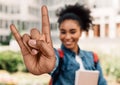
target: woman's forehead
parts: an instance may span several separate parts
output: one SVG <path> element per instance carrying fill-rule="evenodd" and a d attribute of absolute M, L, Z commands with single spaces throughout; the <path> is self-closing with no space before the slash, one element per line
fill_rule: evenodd
<path fill-rule="evenodd" d="M 79 22 L 75 20 L 70 20 L 72 19 L 68 20 L 64 20 L 60 25 L 60 28 L 69 27 L 70 28 L 75 27 L 73 28 L 80 27 Z"/>

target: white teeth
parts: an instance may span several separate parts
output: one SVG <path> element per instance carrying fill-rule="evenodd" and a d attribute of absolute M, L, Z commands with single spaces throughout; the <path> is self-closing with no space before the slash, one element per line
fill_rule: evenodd
<path fill-rule="evenodd" d="M 71 44 L 71 42 L 66 42 L 66 44 Z"/>

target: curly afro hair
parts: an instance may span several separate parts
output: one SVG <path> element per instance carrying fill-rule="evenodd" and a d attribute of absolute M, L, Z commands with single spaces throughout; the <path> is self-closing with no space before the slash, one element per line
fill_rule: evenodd
<path fill-rule="evenodd" d="M 80 25 L 82 30 L 87 31 L 90 29 L 90 25 L 92 24 L 92 17 L 90 15 L 90 10 L 89 9 L 84 7 L 84 6 L 77 3 L 74 5 L 65 5 L 65 8 L 61 8 L 60 12 L 59 10 L 56 11 L 56 15 L 59 17 L 58 20 L 59 26 L 64 20 L 69 19 L 77 20 L 79 22 L 79 26 Z"/>

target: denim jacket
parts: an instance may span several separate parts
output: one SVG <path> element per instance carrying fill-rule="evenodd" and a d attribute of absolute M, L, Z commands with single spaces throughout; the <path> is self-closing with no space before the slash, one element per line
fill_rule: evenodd
<path fill-rule="evenodd" d="M 56 82 L 52 84 L 55 85 L 75 85 L 75 73 L 80 67 L 79 63 L 75 60 L 75 58 L 76 54 L 72 51 L 66 48 L 65 49 L 65 45 L 64 47 L 62 44 L 61 49 L 64 53 L 63 62 L 62 64 L 60 73 Z M 98 62 L 96 66 L 96 68 L 95 68 L 93 60 L 93 56 L 92 52 L 81 50 L 79 47 L 79 54 L 77 54 L 81 57 L 83 64 L 84 68 L 87 70 L 97 70 L 101 73 L 99 75 L 98 85 L 107 85 L 106 81 L 103 76 L 101 67 L 99 61 Z M 55 48 L 56 58 L 56 67 L 55 67 L 53 72 L 51 74 L 53 81 L 54 79 L 55 71 L 56 73 L 58 69 L 59 71 L 58 65 L 59 59 L 60 61 L 58 52 Z"/>

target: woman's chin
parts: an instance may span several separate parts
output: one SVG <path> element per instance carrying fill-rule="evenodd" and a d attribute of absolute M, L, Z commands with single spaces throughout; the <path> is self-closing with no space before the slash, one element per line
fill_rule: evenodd
<path fill-rule="evenodd" d="M 66 45 L 64 46 L 68 49 L 72 49 L 72 46 L 70 45 Z"/>

